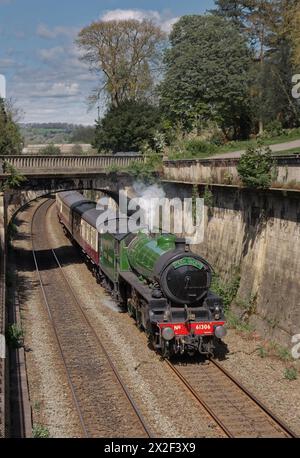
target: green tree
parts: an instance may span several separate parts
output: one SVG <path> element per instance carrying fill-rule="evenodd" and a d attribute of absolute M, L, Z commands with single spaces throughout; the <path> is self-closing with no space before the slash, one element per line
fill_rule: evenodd
<path fill-rule="evenodd" d="M 262 146 L 256 147 L 249 147 L 245 154 L 242 155 L 239 161 L 237 168 L 238 173 L 244 185 L 250 188 L 258 188 L 265 189 L 270 187 L 272 182 L 273 177 L 275 170 L 275 162 L 270 148 L 265 148 Z"/>
<path fill-rule="evenodd" d="M 290 0 L 286 6 L 284 14 L 284 31 L 290 41 L 291 45 L 292 55 L 292 61 L 298 73 L 300 69 L 300 0 Z"/>
<path fill-rule="evenodd" d="M 174 121 L 182 123 L 185 130 L 190 130 L 211 121 L 216 122 L 222 129 L 226 137 L 240 138 L 245 136 L 249 133 L 250 121 L 250 113 L 248 96 L 249 90 L 249 72 L 251 61 L 245 38 L 240 34 L 237 28 L 224 19 L 214 15 L 206 16 L 194 15 L 190 16 L 184 16 L 176 23 L 170 36 L 170 47 L 165 54 L 166 76 L 160 87 L 161 101 L 162 108 L 168 117 Z"/>
<path fill-rule="evenodd" d="M 9 175 L 0 187 L 0 191 L 5 191 L 15 189 L 21 186 L 21 185 L 26 179 L 23 175 L 18 172 L 13 166 L 5 161 L 4 162 L 2 166 L 4 174 L 5 173 Z"/>
<path fill-rule="evenodd" d="M 300 107 L 296 100 L 292 97 L 291 85 L 292 77 L 294 73 L 292 49 L 289 43 L 285 38 L 281 38 L 277 46 L 270 52 L 265 61 L 261 77 L 261 82 L 262 94 L 260 99 L 261 107 L 260 111 L 262 119 L 266 126 L 274 121 L 279 122 L 283 128 L 292 128 L 298 126 L 300 121 Z"/>
<path fill-rule="evenodd" d="M 92 126 L 75 126 L 71 136 L 70 142 L 73 143 L 82 143 L 91 144 L 94 140 L 95 132 L 95 128 Z"/>
<path fill-rule="evenodd" d="M 250 2 L 246 0 L 245 1 L 231 0 L 216 0 L 215 2 L 218 9 L 211 11 L 220 16 L 230 20 L 241 29 L 245 28 L 244 27 L 244 22 L 249 12 L 249 6 Z"/>
<path fill-rule="evenodd" d="M 82 58 L 89 66 L 91 70 L 101 74 L 101 86 L 96 91 L 94 99 L 98 99 L 101 93 L 105 92 L 109 97 L 110 102 L 115 108 L 127 100 L 137 100 L 150 94 L 153 87 L 153 67 L 156 67 L 160 60 L 161 48 L 165 40 L 165 35 L 159 27 L 148 20 L 141 21 L 135 20 L 124 20 L 102 21 L 95 22 L 81 30 L 76 43 L 84 53 Z"/>
<path fill-rule="evenodd" d="M 12 109 L 10 105 L 0 98 L 0 155 L 16 155 L 21 154 L 22 149 L 23 145 L 23 139 L 22 139 L 18 125 L 14 122 Z"/>
<path fill-rule="evenodd" d="M 300 37 L 299 33 L 300 19 L 300 0 L 295 0 L 216 0 L 217 9 L 214 13 L 226 18 L 231 22 L 237 25 L 246 38 L 252 50 L 253 57 L 251 91 L 256 121 L 259 132 L 263 132 L 265 124 L 276 119 L 283 123 L 284 127 L 293 127 L 299 124 L 299 108 L 291 96 L 291 79 L 294 72 L 293 66 L 298 62 L 300 66 Z"/>
<path fill-rule="evenodd" d="M 160 125 L 160 113 L 157 107 L 151 105 L 145 101 L 127 101 L 116 107 L 112 106 L 107 112 L 103 119 L 96 123 L 96 128 L 95 141 L 93 146 L 100 152 L 105 151 L 111 151 L 114 153 L 124 151 L 139 151 L 144 143 L 148 142 L 153 145 L 156 132 Z"/>

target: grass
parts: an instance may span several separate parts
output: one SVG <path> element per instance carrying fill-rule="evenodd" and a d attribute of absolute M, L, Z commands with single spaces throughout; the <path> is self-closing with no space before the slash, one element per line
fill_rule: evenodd
<path fill-rule="evenodd" d="M 268 356 L 268 350 L 263 346 L 259 346 L 257 350 L 258 350 L 258 355 L 262 358 L 264 358 Z"/>
<path fill-rule="evenodd" d="M 298 372 L 296 368 L 292 366 L 293 367 L 290 367 L 286 368 L 284 374 L 284 378 L 290 381 L 296 380 L 298 377 Z"/>
<path fill-rule="evenodd" d="M 264 138 L 260 140 L 254 139 L 250 140 L 234 141 L 228 142 L 227 144 L 220 146 L 213 145 L 212 143 L 198 140 L 181 141 L 169 149 L 168 154 L 169 159 L 197 159 L 213 157 L 213 156 L 225 153 L 229 153 L 239 151 L 244 151 L 251 147 L 257 147 L 260 142 L 265 146 L 271 146 L 276 144 L 280 144 L 296 140 L 300 140 L 300 129 L 296 129 L 279 136 L 268 138 Z M 273 152 L 277 155 L 283 155 L 300 153 L 300 147 L 298 148 L 287 149 L 279 152 Z M 197 150 L 197 143 L 199 143 L 199 147 Z M 191 143 L 192 148 L 189 147 Z"/>
<path fill-rule="evenodd" d="M 267 357 L 273 357 L 278 358 L 282 361 L 287 363 L 293 361 L 293 360 L 290 349 L 284 346 L 282 346 L 273 341 L 266 341 L 259 347 L 258 348 L 258 353 L 261 358 Z"/>
<path fill-rule="evenodd" d="M 34 410 L 39 412 L 41 408 L 41 402 L 39 401 L 35 401 L 33 404 L 33 408 Z"/>
<path fill-rule="evenodd" d="M 296 154 L 300 154 L 300 147 L 296 148 L 294 148 L 280 151 L 272 153 L 275 155 L 278 156 L 283 156 Z"/>
<path fill-rule="evenodd" d="M 220 154 L 241 151 L 246 151 L 249 147 L 253 146 L 258 147 L 258 141 L 239 141 L 241 142 L 236 142 L 236 146 L 232 147 L 233 146 L 225 145 L 219 148 L 211 153 L 204 152 L 204 151 L 196 153 L 183 152 L 179 153 L 170 153 L 168 157 L 169 160 L 184 159 L 203 159 L 212 157 L 216 156 Z M 297 148 L 285 149 L 281 151 L 273 152 L 274 155 L 279 156 L 283 156 L 296 154 L 300 154 L 300 147 Z M 270 146 L 273 144 L 277 144 L 277 142 L 271 143 L 264 141 L 263 146 Z"/>
<path fill-rule="evenodd" d="M 44 426 L 39 424 L 35 424 L 33 425 L 32 434 L 33 438 L 48 438 L 50 437 L 50 433 L 47 427 Z"/>
<path fill-rule="evenodd" d="M 258 142 L 255 138 L 254 140 L 234 141 L 220 147 L 219 148 L 219 153 L 233 152 L 246 149 L 250 146 L 256 146 Z M 296 140 L 300 140 L 300 132 L 298 129 L 294 132 L 293 132 L 270 138 L 262 139 L 263 144 L 269 146 L 289 142 Z M 299 152 L 300 148 L 297 148 Z M 291 149 L 287 151 L 292 151 Z"/>
<path fill-rule="evenodd" d="M 292 361 L 293 357 L 292 359 L 291 351 L 288 348 L 280 346 L 277 346 L 276 349 L 276 353 L 279 358 L 283 361 L 287 362 L 288 361 Z"/>
<path fill-rule="evenodd" d="M 21 327 L 16 324 L 13 324 L 8 327 L 6 334 L 6 338 L 9 346 L 12 348 L 16 349 L 22 347 L 23 343 L 24 333 Z"/>
<path fill-rule="evenodd" d="M 255 329 L 253 326 L 248 323 L 243 321 L 235 314 L 231 311 L 227 310 L 225 314 L 227 322 L 228 327 L 236 330 L 240 332 L 249 333 L 253 332 Z"/>

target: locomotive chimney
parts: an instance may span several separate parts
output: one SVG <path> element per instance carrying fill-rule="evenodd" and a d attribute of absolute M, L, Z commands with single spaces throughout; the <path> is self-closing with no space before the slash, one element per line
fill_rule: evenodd
<path fill-rule="evenodd" d="M 177 238 L 175 242 L 175 247 L 177 251 L 188 251 L 188 246 L 187 246 L 185 238 Z"/>

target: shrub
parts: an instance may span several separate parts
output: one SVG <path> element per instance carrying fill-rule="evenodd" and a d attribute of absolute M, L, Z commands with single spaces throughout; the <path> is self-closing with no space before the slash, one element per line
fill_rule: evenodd
<path fill-rule="evenodd" d="M 156 177 L 157 173 L 159 173 L 162 166 L 162 157 L 155 153 L 147 155 L 144 162 L 140 162 L 136 161 L 133 162 L 124 170 L 135 178 L 146 183 L 152 183 L 156 181 Z"/>
<path fill-rule="evenodd" d="M 211 155 L 217 152 L 218 149 L 216 145 L 202 140 L 196 139 L 191 139 L 193 140 L 189 140 L 186 144 L 186 149 L 187 153 L 193 157 L 201 156 L 206 155 Z"/>
<path fill-rule="evenodd" d="M 265 189 L 270 187 L 271 185 L 275 168 L 275 162 L 272 156 L 270 148 L 266 147 L 261 146 L 255 147 L 249 147 L 245 154 L 242 155 L 238 164 L 237 169 L 239 175 L 244 185 L 250 188 L 258 188 Z"/>
<path fill-rule="evenodd" d="M 207 208 L 212 208 L 214 204 L 214 197 L 212 192 L 209 188 L 209 186 L 205 186 L 205 190 L 203 196 L 205 206 L 209 207 Z"/>
<path fill-rule="evenodd" d="M 228 327 L 231 328 L 238 330 L 236 331 L 245 332 L 253 332 L 254 330 L 253 326 L 252 326 L 248 323 L 244 321 L 231 311 L 227 310 L 225 313 Z"/>
<path fill-rule="evenodd" d="M 222 131 L 214 131 L 210 139 L 210 142 L 215 145 L 219 147 L 225 144 L 226 143 L 226 139 Z"/>
<path fill-rule="evenodd" d="M 61 151 L 59 147 L 54 145 L 53 142 L 45 147 L 40 149 L 39 154 L 44 155 L 50 156 L 51 155 L 60 155 L 61 153 Z"/>
<path fill-rule="evenodd" d="M 3 172 L 9 174 L 8 178 L 6 179 L 0 187 L 0 190 L 3 191 L 15 189 L 21 186 L 21 184 L 27 180 L 24 176 L 17 171 L 12 165 L 4 161 L 3 166 Z"/>
<path fill-rule="evenodd" d="M 22 347 L 23 343 L 24 333 L 22 329 L 16 324 L 13 324 L 8 327 L 6 334 L 6 338 L 9 346 L 10 344 L 11 348 L 18 348 Z"/>
<path fill-rule="evenodd" d="M 218 275 L 214 275 L 212 284 L 211 289 L 222 298 L 224 305 L 226 310 L 228 310 L 231 304 L 236 297 L 240 284 L 240 275 L 238 269 L 235 269 L 234 273 L 232 277 L 229 281 L 223 282 Z"/>
<path fill-rule="evenodd" d="M 83 149 L 81 145 L 79 144 L 74 144 L 72 148 L 72 151 L 71 151 L 73 155 L 83 155 Z"/>
<path fill-rule="evenodd" d="M 276 120 L 275 120 L 271 122 L 265 127 L 265 131 L 269 138 L 276 137 L 280 136 L 284 134 L 284 130 L 280 121 Z"/>

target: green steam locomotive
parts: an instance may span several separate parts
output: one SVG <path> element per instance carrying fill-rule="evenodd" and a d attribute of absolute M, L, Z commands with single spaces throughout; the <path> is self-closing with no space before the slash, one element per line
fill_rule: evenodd
<path fill-rule="evenodd" d="M 205 355 L 213 355 L 216 340 L 221 339 L 226 335 L 223 301 L 210 290 L 212 278 L 212 268 L 206 260 L 191 251 L 184 239 L 179 239 L 171 234 L 161 234 L 153 236 L 140 232 L 111 233 L 99 231 L 97 227 L 97 221 L 101 211 L 96 208 L 96 203 L 85 198 L 77 192 L 62 192 L 57 195 L 57 211 L 59 219 L 72 239 L 76 241 L 92 264 L 95 275 L 102 284 L 135 320 L 139 328 L 146 332 L 154 348 L 159 351 L 166 357 L 176 354 L 193 353 L 198 352 Z"/>

